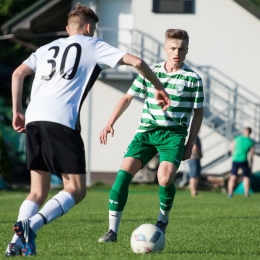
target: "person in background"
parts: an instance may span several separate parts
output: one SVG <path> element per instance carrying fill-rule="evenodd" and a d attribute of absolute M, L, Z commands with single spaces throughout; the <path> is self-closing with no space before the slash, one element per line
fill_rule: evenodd
<path fill-rule="evenodd" d="M 189 178 L 189 185 L 191 196 L 194 197 L 198 195 L 198 184 L 201 173 L 201 165 L 202 151 L 201 142 L 199 136 L 197 136 L 197 137 L 194 144 L 192 149 L 192 153 L 190 159 L 188 160 L 189 168 L 189 174 L 188 172 Z"/>
<path fill-rule="evenodd" d="M 246 198 L 249 197 L 250 183 L 250 177 L 252 169 L 253 164 L 254 148 L 254 142 L 250 137 L 251 132 L 252 134 L 252 130 L 249 126 L 244 129 L 243 135 L 240 135 L 236 137 L 233 141 L 231 145 L 232 163 L 231 175 L 228 182 L 228 198 L 232 198 L 233 194 L 234 187 L 237 179 L 237 176 L 239 168 L 241 168 L 243 173 L 244 195 Z"/>

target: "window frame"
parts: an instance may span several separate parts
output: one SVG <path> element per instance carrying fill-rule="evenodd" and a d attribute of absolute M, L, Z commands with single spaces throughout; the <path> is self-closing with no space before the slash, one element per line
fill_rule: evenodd
<path fill-rule="evenodd" d="M 152 5 L 152 12 L 159 14 L 194 14 L 195 12 L 195 0 L 153 0 Z M 172 4 L 172 7 L 167 9 L 163 8 L 162 4 L 168 2 L 168 4 Z M 176 11 L 174 11 L 174 6 L 176 9 Z M 180 8 L 183 8 L 183 10 L 180 10 Z"/>

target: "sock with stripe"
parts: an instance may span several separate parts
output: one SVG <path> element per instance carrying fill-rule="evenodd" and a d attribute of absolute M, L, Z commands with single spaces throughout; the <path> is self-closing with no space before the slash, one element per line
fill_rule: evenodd
<path fill-rule="evenodd" d="M 173 205 L 173 201 L 175 196 L 176 190 L 174 183 L 172 183 L 172 184 L 166 187 L 162 186 L 159 186 L 159 193 L 160 205 L 160 209 L 158 217 L 158 221 L 163 221 L 161 222 L 166 223 L 168 220 L 170 211 Z"/>
<path fill-rule="evenodd" d="M 131 174 L 123 170 L 119 170 L 115 181 L 110 191 L 109 202 L 109 229 L 111 229 L 116 233 L 118 233 L 118 230 L 120 222 L 122 216 L 122 212 L 127 202 L 129 185 L 130 184 L 133 177 Z"/>
<path fill-rule="evenodd" d="M 47 201 L 43 208 L 34 216 L 29 219 L 30 221 L 30 226 L 34 232 L 35 234 L 44 224 L 48 224 L 65 214 L 75 205 L 75 201 L 73 196 L 69 193 L 65 191 L 61 191 L 51 199 Z"/>

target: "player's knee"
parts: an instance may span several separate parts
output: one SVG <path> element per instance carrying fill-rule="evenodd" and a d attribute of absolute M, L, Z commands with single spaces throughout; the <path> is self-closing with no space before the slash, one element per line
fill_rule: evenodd
<path fill-rule="evenodd" d="M 175 173 L 176 175 L 177 167 L 173 164 L 165 161 L 161 162 L 161 163 L 159 167 L 158 174 L 158 181 L 161 186 L 167 186 L 171 185 L 174 179 Z"/>
<path fill-rule="evenodd" d="M 80 188 L 82 189 L 76 190 L 72 193 L 75 200 L 75 204 L 76 204 L 83 200 L 85 197 L 87 193 L 87 190 L 85 186 L 84 187 Z"/>
<path fill-rule="evenodd" d="M 174 177 L 174 174 L 170 173 L 168 174 L 158 174 L 158 182 L 161 186 L 165 186 L 166 187 L 171 185 L 173 181 Z"/>
<path fill-rule="evenodd" d="M 75 203 L 77 203 L 81 201 L 85 198 L 87 193 L 87 189 L 86 188 L 82 190 L 81 191 L 79 195 L 78 202 Z"/>
<path fill-rule="evenodd" d="M 158 180 L 159 184 L 160 185 L 166 187 L 170 186 L 172 183 L 172 181 L 168 179 L 164 179 L 162 180 Z"/>
<path fill-rule="evenodd" d="M 233 174 L 230 176 L 230 179 L 234 181 L 235 179 L 236 181 L 237 176 Z"/>
<path fill-rule="evenodd" d="M 48 191 L 30 191 L 30 193 L 27 198 L 28 199 L 35 202 L 39 205 L 41 206 L 47 198 L 48 196 Z"/>

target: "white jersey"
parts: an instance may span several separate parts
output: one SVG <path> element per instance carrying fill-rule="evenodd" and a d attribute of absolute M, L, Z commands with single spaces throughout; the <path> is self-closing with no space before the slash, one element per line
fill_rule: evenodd
<path fill-rule="evenodd" d="M 73 129 L 80 129 L 79 116 L 81 107 L 83 102 L 93 85 L 102 69 L 109 68 L 114 68 L 118 62 L 126 53 L 116 48 L 111 46 L 100 39 L 81 35 L 76 35 L 66 38 L 61 38 L 41 47 L 26 60 L 23 62 L 28 66 L 35 71 L 35 76 L 32 87 L 31 94 L 31 99 L 25 114 L 26 124 L 35 121 L 44 121 L 55 122 L 69 127 Z"/>

